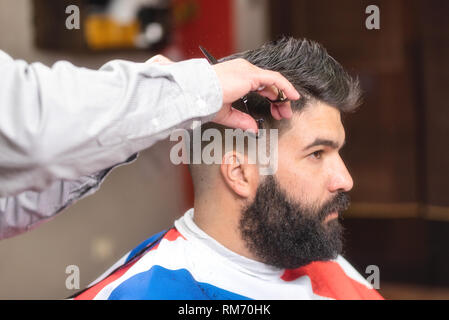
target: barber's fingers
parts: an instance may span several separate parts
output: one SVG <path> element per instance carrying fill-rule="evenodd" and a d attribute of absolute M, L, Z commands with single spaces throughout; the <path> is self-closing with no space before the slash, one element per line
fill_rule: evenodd
<path fill-rule="evenodd" d="M 279 111 L 278 107 L 276 107 L 276 106 L 272 104 L 271 107 L 271 113 L 274 119 L 277 120 L 281 120 L 283 118 L 280 112 Z"/>
<path fill-rule="evenodd" d="M 278 104 L 271 104 L 271 113 L 274 119 L 279 120 L 283 119 L 284 118 L 288 119 L 292 117 L 293 113 L 292 111 L 290 102 L 284 102 L 286 103 Z"/>
<path fill-rule="evenodd" d="M 290 82 L 278 72 L 267 70 L 265 70 L 258 68 L 258 72 L 255 73 L 255 77 L 253 80 L 253 86 L 252 91 L 256 91 L 261 87 L 265 87 L 264 89 L 259 91 L 260 94 L 266 96 L 268 95 L 274 98 L 270 98 L 270 99 L 275 100 L 277 97 L 277 90 L 275 96 L 273 97 L 273 86 L 278 89 L 282 91 L 285 95 L 287 99 L 292 100 L 297 100 L 301 97 L 298 92 Z"/>
<path fill-rule="evenodd" d="M 258 91 L 259 94 L 271 100 L 275 100 L 278 98 L 279 90 L 274 86 L 261 86 L 263 87 L 259 87 L 257 91 Z"/>
<path fill-rule="evenodd" d="M 166 65 L 174 63 L 173 61 L 163 55 L 159 54 L 146 61 L 149 63 L 156 63 L 162 65 Z"/>
<path fill-rule="evenodd" d="M 279 115 L 282 120 L 283 117 L 284 118 L 288 119 L 292 117 L 293 114 L 290 101 L 286 101 L 288 102 L 271 104 L 271 112 L 273 116 L 276 120 L 281 120 L 279 119 L 277 119 L 274 113 L 275 112 Z"/>
<path fill-rule="evenodd" d="M 291 103 L 288 101 L 282 103 L 281 102 L 272 104 L 271 105 L 271 111 L 272 115 L 276 120 L 280 120 L 283 118 L 287 118 L 287 119 L 291 118 L 292 114 Z M 263 96 L 271 100 L 277 100 L 279 97 L 279 91 L 275 86 L 271 86 L 265 87 L 267 86 L 260 88 L 259 87 L 258 93 Z"/>
<path fill-rule="evenodd" d="M 247 130 L 251 131 L 255 133 L 258 132 L 258 127 L 256 121 L 248 114 L 231 107 L 222 109 L 212 121 L 228 127 L 235 128 L 239 128 L 243 130 Z"/>

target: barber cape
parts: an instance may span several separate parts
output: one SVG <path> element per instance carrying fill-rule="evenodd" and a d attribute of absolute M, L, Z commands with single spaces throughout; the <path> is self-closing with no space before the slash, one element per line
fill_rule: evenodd
<path fill-rule="evenodd" d="M 193 221 L 194 210 L 190 209 L 182 217 L 175 221 L 174 227 L 150 237 L 121 259 L 85 290 L 75 296 L 75 299 L 215 299 L 384 299 L 341 255 L 334 260 L 322 262 L 314 262 L 306 266 L 295 269 L 281 269 L 238 255 L 223 246 L 200 229 Z"/>

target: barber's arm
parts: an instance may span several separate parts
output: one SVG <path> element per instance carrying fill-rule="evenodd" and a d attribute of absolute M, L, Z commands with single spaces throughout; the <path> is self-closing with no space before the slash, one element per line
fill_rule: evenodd
<path fill-rule="evenodd" d="M 115 166 L 108 169 L 102 170 L 95 174 L 84 176 L 74 180 L 57 180 L 44 190 L 40 191 L 26 191 L 14 196 L 0 198 L 0 240 L 21 234 L 32 229 L 49 220 L 66 208 L 77 201 L 96 192 L 108 174 Z M 130 163 L 136 158 L 136 154 L 129 159 L 125 163 Z"/>
<path fill-rule="evenodd" d="M 299 95 L 285 78 L 276 73 L 258 68 L 240 59 L 226 62 L 212 67 L 203 59 L 190 60 L 174 64 L 148 62 L 138 63 L 116 60 L 107 64 L 97 71 L 76 67 L 67 62 L 59 62 L 50 69 L 39 63 L 28 64 L 23 61 L 15 61 L 0 50 L 0 239 L 13 236 L 28 230 L 49 219 L 72 203 L 96 191 L 110 170 L 115 166 L 132 161 L 136 153 L 167 137 L 173 128 L 188 128 L 194 120 L 213 121 L 232 127 L 257 128 L 255 121 L 249 116 L 231 108 L 230 103 L 250 91 L 265 87 L 260 93 L 270 98 L 275 97 L 272 86 L 282 89 L 289 99 L 298 99 Z M 278 106 L 276 114 L 288 117 L 292 114 L 289 106 Z"/>
<path fill-rule="evenodd" d="M 173 127 L 188 127 L 193 120 L 209 121 L 222 106 L 222 93 L 217 76 L 205 59 L 190 60 L 163 66 L 156 63 L 136 63 L 118 60 L 110 62 L 97 71 L 76 67 L 67 62 L 58 62 L 51 69 L 39 63 L 28 64 L 23 61 L 14 61 L 4 53 L 0 53 L 0 197 L 16 195 L 26 191 L 42 191 L 58 180 L 74 180 L 82 176 L 91 175 L 126 160 L 133 154 L 148 147 L 167 136 Z"/>
<path fill-rule="evenodd" d="M 67 62 L 59 62 L 50 69 L 39 63 L 29 65 L 22 61 L 14 61 L 0 50 L 0 239 L 16 235 L 34 227 L 50 218 L 72 203 L 96 191 L 112 167 L 135 158 L 133 154 L 150 146 L 159 140 L 164 139 L 173 127 L 188 127 L 193 120 L 209 121 L 222 106 L 222 92 L 214 71 L 205 60 L 191 60 L 167 66 L 161 66 L 151 61 L 141 64 L 122 61 L 110 62 L 97 71 L 75 67 Z"/>

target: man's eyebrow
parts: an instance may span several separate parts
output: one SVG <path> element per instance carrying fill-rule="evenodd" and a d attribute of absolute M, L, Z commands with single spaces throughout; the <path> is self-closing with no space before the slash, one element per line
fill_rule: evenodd
<path fill-rule="evenodd" d="M 317 138 L 314 141 L 303 149 L 303 151 L 305 151 L 313 147 L 318 146 L 326 146 L 335 149 L 342 148 L 344 145 L 346 141 L 345 140 L 341 146 L 335 141 L 327 139 Z"/>

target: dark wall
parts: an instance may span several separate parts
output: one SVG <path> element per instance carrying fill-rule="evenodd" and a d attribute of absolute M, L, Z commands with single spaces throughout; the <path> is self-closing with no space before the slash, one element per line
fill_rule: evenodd
<path fill-rule="evenodd" d="M 449 73 L 449 1 L 441 0 L 422 1 L 396 0 L 361 1 L 357 0 L 292 0 L 274 1 L 270 3 L 272 39 L 284 34 L 309 38 L 322 43 L 335 58 L 351 73 L 359 77 L 364 91 L 364 104 L 358 112 L 344 117 L 344 123 L 347 135 L 347 145 L 342 153 L 356 184 L 351 194 L 353 205 L 344 222 L 347 232 L 346 256 L 363 272 L 367 265 L 375 264 L 380 266 L 382 280 L 414 282 L 436 285 L 449 285 L 449 250 L 445 247 L 449 240 L 449 110 L 447 100 Z M 365 26 L 365 7 L 373 4 L 380 8 L 380 30 L 367 30 Z"/>

